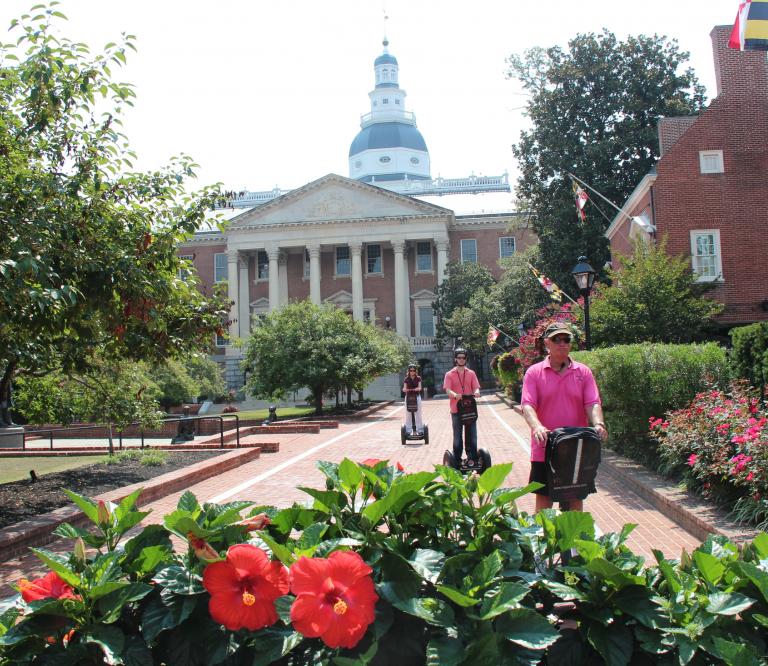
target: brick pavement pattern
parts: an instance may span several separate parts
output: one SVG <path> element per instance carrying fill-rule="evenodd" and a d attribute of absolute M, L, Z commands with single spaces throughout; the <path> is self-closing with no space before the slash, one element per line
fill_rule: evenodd
<path fill-rule="evenodd" d="M 362 419 L 341 422 L 338 429 L 324 429 L 317 433 L 250 435 L 243 440 L 253 444 L 263 440 L 280 442 L 279 452 L 264 453 L 260 458 L 230 471 L 195 484 L 189 488 L 201 502 L 244 500 L 283 507 L 310 499 L 295 486 L 323 487 L 324 477 L 315 465 L 318 460 L 341 461 L 345 456 L 360 462 L 367 458 L 389 459 L 391 463 L 400 462 L 408 472 L 431 469 L 442 461 L 444 450 L 451 448 L 452 433 L 447 400 L 424 400 L 424 421 L 429 425 L 430 445 L 417 442 L 400 444 L 400 427 L 405 415 L 403 405 L 397 405 Z M 626 522 L 639 525 L 628 539 L 628 547 L 652 560 L 652 549 L 660 549 L 669 557 L 679 557 L 682 549 L 692 550 L 700 544 L 697 539 L 627 488 L 604 465 L 597 476 L 598 492 L 587 499 L 585 509 L 593 514 L 599 528 L 604 532 L 619 531 Z M 510 462 L 514 465 L 505 485 L 512 487 L 526 485 L 529 471 L 529 431 L 522 417 L 495 396 L 489 395 L 479 399 L 478 445 L 490 451 L 493 463 Z M 0 599 L 14 592 L 9 586 L 21 577 L 41 575 L 46 571 L 32 555 L 0 563 Z M 144 522 L 161 522 L 163 515 L 174 509 L 183 490 L 142 506 L 153 511 Z M 526 496 L 517 501 L 520 510 L 532 512 L 534 504 L 533 496 Z M 70 542 L 57 542 L 46 547 L 52 550 L 66 550 Z"/>

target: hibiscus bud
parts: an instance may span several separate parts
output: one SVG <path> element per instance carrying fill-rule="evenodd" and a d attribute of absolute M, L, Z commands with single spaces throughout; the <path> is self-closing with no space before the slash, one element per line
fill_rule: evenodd
<path fill-rule="evenodd" d="M 477 490 L 478 484 L 478 477 L 477 473 L 472 473 L 467 479 L 466 483 L 466 487 L 469 492 L 473 493 Z"/>
<path fill-rule="evenodd" d="M 326 489 L 330 491 L 334 490 L 334 483 L 332 479 L 328 478 L 327 477 L 325 481 Z"/>
<path fill-rule="evenodd" d="M 203 539 L 195 536 L 191 531 L 187 535 L 187 539 L 195 554 L 199 559 L 205 562 L 213 562 L 222 559 L 217 551 Z"/>
<path fill-rule="evenodd" d="M 111 523 L 111 514 L 108 506 L 103 500 L 99 500 L 97 510 L 97 520 L 98 524 L 102 527 L 107 526 Z"/>
<path fill-rule="evenodd" d="M 84 564 L 86 560 L 86 551 L 85 544 L 82 537 L 78 537 L 75 541 L 73 550 L 73 554 L 75 561 L 79 564 Z"/>
<path fill-rule="evenodd" d="M 271 523 L 271 521 L 265 513 L 261 513 L 254 516 L 246 518 L 234 524 L 238 526 L 245 527 L 247 532 L 249 532 L 263 529 Z"/>

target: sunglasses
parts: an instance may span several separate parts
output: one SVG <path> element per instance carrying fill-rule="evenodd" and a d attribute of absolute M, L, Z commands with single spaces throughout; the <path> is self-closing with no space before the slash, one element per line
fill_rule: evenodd
<path fill-rule="evenodd" d="M 459 360 L 466 360 L 466 356 L 457 356 L 456 359 Z"/>
<path fill-rule="evenodd" d="M 552 338 L 551 339 L 554 344 L 570 344 L 572 339 L 570 336 L 559 335 Z"/>

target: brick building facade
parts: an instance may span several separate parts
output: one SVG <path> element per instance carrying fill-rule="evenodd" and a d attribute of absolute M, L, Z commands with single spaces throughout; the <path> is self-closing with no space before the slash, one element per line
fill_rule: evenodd
<path fill-rule="evenodd" d="M 631 252 L 631 238 L 638 237 L 649 242 L 666 236 L 669 254 L 690 256 L 692 268 L 700 280 L 716 284 L 710 296 L 726 305 L 719 319 L 725 327 L 768 319 L 768 133 L 768 63 L 765 52 L 732 50 L 727 47 L 731 26 L 717 26 L 711 31 L 718 95 L 698 117 L 662 119 L 658 127 L 661 156 L 653 170 L 640 182 L 606 232 L 613 256 Z"/>

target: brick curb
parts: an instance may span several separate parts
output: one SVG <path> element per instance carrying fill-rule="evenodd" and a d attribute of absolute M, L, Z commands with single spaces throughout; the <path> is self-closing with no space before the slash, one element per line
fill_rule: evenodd
<path fill-rule="evenodd" d="M 20 449 L 0 449 L 0 459 L 22 457 L 50 457 L 83 456 L 105 454 L 109 452 L 109 448 L 99 447 L 69 447 L 65 449 L 38 449 L 34 448 Z M 173 452 L 230 451 L 237 448 L 235 444 L 228 442 L 221 446 L 217 435 L 215 442 L 209 442 L 205 440 L 199 443 L 191 443 L 176 445 L 146 446 L 142 449 L 138 447 L 130 447 L 116 448 L 115 452 L 138 450 L 157 450 Z M 263 451 L 267 452 L 266 448 L 277 443 L 243 443 L 244 436 L 241 436 L 240 448 L 248 448 L 261 447 Z"/>
<path fill-rule="evenodd" d="M 388 401 L 382 402 L 372 406 L 364 409 L 349 416 L 348 419 L 357 419 L 361 418 L 366 417 L 387 407 L 395 403 L 394 399 Z"/>
<path fill-rule="evenodd" d="M 700 497 L 678 486 L 669 480 L 649 470 L 640 464 L 603 447 L 602 456 L 603 469 L 650 504 L 661 513 L 676 523 L 699 540 L 703 541 L 711 534 L 722 535 L 737 543 L 748 541 L 758 534 L 757 530 L 739 525 L 728 518 L 727 512 L 707 502 Z M 519 404 L 497 392 L 496 396 L 509 407 L 520 413 Z"/>
<path fill-rule="evenodd" d="M 108 501 L 117 502 L 139 488 L 143 488 L 137 504 L 142 505 L 173 493 L 211 477 L 230 470 L 258 458 L 261 452 L 261 448 L 255 447 L 225 453 L 211 460 L 203 461 L 153 478 L 145 481 L 109 491 L 94 498 Z M 74 505 L 68 505 L 30 520 L 0 529 L 0 561 L 5 561 L 15 556 L 25 553 L 30 546 L 41 546 L 58 539 L 52 533 L 57 526 L 65 522 L 78 526 L 87 524 L 88 520 L 81 510 Z"/>

